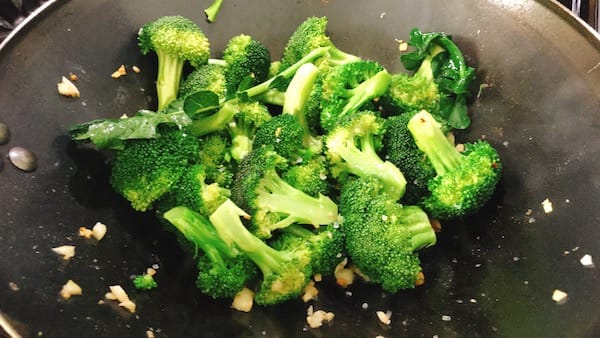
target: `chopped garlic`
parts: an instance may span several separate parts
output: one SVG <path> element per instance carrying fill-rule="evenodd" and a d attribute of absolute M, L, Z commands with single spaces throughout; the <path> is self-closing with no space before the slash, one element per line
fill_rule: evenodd
<path fill-rule="evenodd" d="M 312 313 L 312 314 L 307 316 L 306 319 L 308 324 L 310 328 L 317 328 L 322 327 L 323 323 L 332 321 L 335 315 L 331 312 L 326 312 L 322 310 L 317 310 Z"/>
<path fill-rule="evenodd" d="M 65 285 L 64 284 L 60 292 L 61 297 L 65 299 L 69 299 L 71 296 L 80 295 L 82 294 L 82 290 L 81 287 L 72 280 L 68 280 Z"/>
<path fill-rule="evenodd" d="M 553 211 L 553 207 L 551 201 L 547 198 L 541 203 L 545 213 L 547 214 L 552 212 Z"/>
<path fill-rule="evenodd" d="M 129 298 L 129 297 L 120 285 L 116 285 L 112 286 L 109 286 L 110 292 L 105 295 L 106 299 L 119 301 L 118 305 L 125 308 L 131 312 L 135 312 L 135 304 Z"/>
<path fill-rule="evenodd" d="M 315 282 L 320 282 L 324 279 L 323 278 L 322 274 L 318 273 L 314 275 L 313 278 Z"/>
<path fill-rule="evenodd" d="M 319 292 L 315 285 L 314 281 L 310 281 L 308 285 L 305 287 L 304 292 L 302 296 L 302 299 L 305 303 L 311 300 L 316 298 Z"/>
<path fill-rule="evenodd" d="M 391 318 L 392 312 L 390 311 L 385 312 L 381 311 L 377 311 L 376 314 L 380 322 L 386 325 L 390 325 L 391 323 Z"/>
<path fill-rule="evenodd" d="M 53 248 L 52 247 L 52 251 L 62 256 L 64 260 L 68 260 L 71 258 L 75 255 L 75 246 L 69 245 L 65 245 Z"/>
<path fill-rule="evenodd" d="M 343 287 L 346 287 L 352 284 L 355 278 L 354 271 L 345 267 L 348 261 L 348 259 L 346 258 L 336 266 L 334 274 L 336 281 L 337 284 Z"/>
<path fill-rule="evenodd" d="M 147 330 L 146 333 L 146 337 L 149 338 L 155 338 L 154 332 L 150 330 Z"/>
<path fill-rule="evenodd" d="M 134 65 L 133 67 L 132 65 L 132 70 L 136 73 L 140 73 L 141 71 L 141 70 L 138 66 Z"/>
<path fill-rule="evenodd" d="M 593 260 L 592 256 L 588 254 L 586 254 L 580 259 L 580 263 L 585 267 L 588 268 L 592 268 L 595 266 Z"/>
<path fill-rule="evenodd" d="M 147 268 L 146 273 L 146 274 L 150 276 L 154 276 L 155 275 L 157 271 L 155 269 L 151 268 Z"/>
<path fill-rule="evenodd" d="M 420 286 L 425 284 L 425 277 L 422 271 L 417 274 L 417 277 L 414 283 L 415 286 Z"/>
<path fill-rule="evenodd" d="M 63 76 L 62 77 L 61 82 L 57 84 L 57 87 L 58 93 L 64 96 L 76 98 L 80 98 L 80 93 L 78 89 L 70 80 Z"/>
<path fill-rule="evenodd" d="M 93 236 L 93 231 L 85 227 L 80 227 L 79 230 L 79 236 L 89 239 Z"/>
<path fill-rule="evenodd" d="M 100 241 L 105 235 L 107 231 L 107 229 L 106 225 L 100 222 L 98 222 L 93 226 L 92 231 L 92 235 L 96 240 Z"/>
<path fill-rule="evenodd" d="M 121 65 L 116 71 L 111 74 L 111 77 L 116 79 L 121 77 L 122 76 L 126 75 L 126 69 L 124 65 Z"/>
<path fill-rule="evenodd" d="M 77 81 L 78 79 L 77 75 L 73 73 L 70 73 L 69 75 L 69 79 L 72 81 Z"/>
<path fill-rule="evenodd" d="M 552 300 L 556 302 L 558 304 L 564 304 L 567 300 L 568 298 L 568 294 L 565 292 L 561 290 L 557 289 L 555 289 L 552 295 Z"/>
<path fill-rule="evenodd" d="M 232 302 L 231 307 L 236 310 L 244 312 L 250 312 L 253 306 L 254 291 L 244 287 L 241 291 L 236 294 Z"/>

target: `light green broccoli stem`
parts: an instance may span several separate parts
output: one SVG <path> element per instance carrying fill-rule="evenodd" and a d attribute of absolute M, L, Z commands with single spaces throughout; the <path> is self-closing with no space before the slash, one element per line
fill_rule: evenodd
<path fill-rule="evenodd" d="M 158 101 L 158 110 L 161 110 L 174 100 L 176 99 L 179 90 L 179 86 L 185 61 L 182 59 L 167 53 L 157 48 L 156 52 L 158 59 L 158 71 L 156 84 Z"/>
<path fill-rule="evenodd" d="M 411 248 L 413 252 L 433 245 L 436 243 L 437 239 L 435 232 L 430 223 L 429 218 L 425 212 L 419 206 L 404 206 L 399 216 L 400 220 L 399 221 L 402 225 L 407 227 L 407 229 L 411 235 Z"/>
<path fill-rule="evenodd" d="M 253 147 L 253 141 L 245 133 L 232 131 L 233 136 L 232 139 L 231 154 L 234 159 L 239 162 L 251 152 Z"/>
<path fill-rule="evenodd" d="M 351 54 L 344 52 L 336 47 L 332 43 L 328 52 L 329 57 L 328 62 L 333 65 L 342 65 L 348 63 L 354 62 L 361 61 L 361 58 Z"/>
<path fill-rule="evenodd" d="M 312 135 L 305 115 L 306 111 L 307 102 L 310 96 L 319 71 L 318 67 L 311 63 L 306 63 L 299 68 L 292 79 L 286 90 L 284 98 L 284 104 L 282 110 L 282 114 L 290 114 L 296 118 L 304 130 L 303 142 L 306 147 L 317 152 L 321 149 L 322 145 L 321 141 Z"/>
<path fill-rule="evenodd" d="M 328 197 L 320 194 L 315 198 L 292 186 L 285 181 L 274 171 L 269 171 L 261 181 L 262 188 L 257 197 L 257 204 L 262 208 L 268 211 L 290 215 L 270 227 L 272 230 L 284 228 L 294 223 L 305 224 L 310 224 L 316 227 L 323 225 L 332 223 L 338 219 L 338 209 L 336 204 Z"/>
<path fill-rule="evenodd" d="M 238 111 L 236 104 L 238 100 L 233 98 L 232 100 L 226 101 L 218 111 L 205 117 L 201 117 L 193 121 L 189 128 L 190 133 L 195 136 L 203 136 L 224 128 L 227 124 L 231 122 Z"/>
<path fill-rule="evenodd" d="M 285 252 L 278 251 L 272 248 L 248 231 L 241 221 L 239 217 L 249 218 L 249 215 L 241 209 L 230 200 L 226 200 L 209 218 L 219 234 L 223 238 L 231 239 L 235 246 L 257 265 L 264 275 L 267 275 L 282 271 L 285 265 L 284 263 L 290 259 Z"/>
<path fill-rule="evenodd" d="M 461 161 L 463 156 L 447 138 L 441 130 L 441 125 L 435 120 L 431 114 L 423 110 L 413 116 L 409 121 L 407 126 L 413 137 L 418 148 L 425 153 L 437 174 L 439 176 L 458 167 Z"/>
<path fill-rule="evenodd" d="M 217 16 L 219 12 L 223 2 L 223 0 L 214 0 L 212 4 L 204 10 L 206 17 L 209 22 L 215 22 Z"/>
<path fill-rule="evenodd" d="M 255 98 L 259 101 L 268 104 L 283 106 L 285 102 L 285 92 L 280 91 L 276 89 L 270 89 Z"/>
<path fill-rule="evenodd" d="M 337 117 L 341 117 L 350 112 L 357 111 L 368 101 L 379 97 L 385 93 L 392 79 L 391 75 L 386 70 L 382 70 L 373 76 L 356 87 L 348 91 L 346 97 L 350 98 Z"/>
<path fill-rule="evenodd" d="M 224 60 L 223 59 L 209 58 L 208 60 L 208 64 L 220 66 L 225 67 L 227 66 L 227 62 Z"/>
<path fill-rule="evenodd" d="M 443 48 L 435 44 L 431 51 L 423 60 L 417 71 L 414 75 L 428 80 L 430 81 L 434 81 L 434 76 L 432 66 L 432 61 L 434 57 L 441 53 L 445 51 Z"/>

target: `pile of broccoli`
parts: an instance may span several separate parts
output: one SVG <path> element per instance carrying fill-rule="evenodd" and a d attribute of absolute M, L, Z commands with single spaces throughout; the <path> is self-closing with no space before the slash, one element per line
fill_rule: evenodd
<path fill-rule="evenodd" d="M 413 287 L 423 278 L 419 250 L 436 244 L 437 236 L 431 222 L 457 219 L 477 212 L 489 201 L 500 178 L 502 166 L 497 151 L 485 140 L 455 146 L 451 131 L 469 127 L 466 104 L 475 70 L 467 66 L 457 45 L 445 33 L 424 33 L 414 28 L 408 42 L 412 49 L 400 57 L 406 69 L 412 73 L 391 73 L 380 64 L 337 48 L 326 33 L 326 17 L 311 17 L 305 20 L 288 40 L 280 60 L 271 60 L 269 48 L 246 33 L 231 38 L 220 58 L 211 58 L 210 42 L 195 23 L 181 16 L 166 16 L 142 26 L 137 39 L 143 55 L 152 51 L 158 56 L 157 111 L 142 110 L 130 118 L 91 121 L 70 128 L 72 138 L 112 152 L 110 184 L 138 211 L 154 212 L 174 232 L 197 261 L 198 273 L 196 284 L 203 293 L 215 298 L 234 298 L 244 287 L 253 290 L 256 304 L 273 305 L 300 296 L 315 275 L 334 279 L 336 269 L 345 258 L 368 281 L 391 293 Z M 184 73 L 186 62 L 194 69 Z"/>

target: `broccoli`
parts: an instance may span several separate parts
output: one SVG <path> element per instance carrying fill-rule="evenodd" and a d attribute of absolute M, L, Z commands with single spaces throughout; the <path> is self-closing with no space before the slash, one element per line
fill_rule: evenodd
<path fill-rule="evenodd" d="M 442 220 L 454 218 L 472 213 L 478 210 L 490 199 L 501 176 L 501 163 L 498 153 L 489 143 L 482 141 L 465 144 L 465 151 L 461 153 L 448 140 L 443 133 L 440 125 L 430 113 L 422 111 L 413 116 L 408 123 L 408 128 L 414 138 L 416 145 L 425 153 L 437 175 L 429 181 L 428 185 L 431 195 L 423 200 L 422 205 L 431 217 Z"/>
<path fill-rule="evenodd" d="M 144 274 L 135 276 L 133 280 L 134 287 L 139 290 L 150 290 L 156 288 L 158 285 L 154 278 L 152 274 L 148 273 Z"/>
<path fill-rule="evenodd" d="M 436 114 L 447 120 L 451 127 L 458 129 L 464 129 L 468 127 L 470 122 L 466 105 L 466 100 L 469 93 L 469 87 L 475 76 L 475 72 L 473 68 L 467 66 L 462 53 L 459 48 L 447 34 L 435 32 L 431 33 L 424 33 L 415 27 L 410 33 L 408 44 L 415 47 L 414 51 L 401 56 L 401 61 L 407 70 L 416 70 L 425 62 L 425 69 L 432 67 L 435 81 L 437 85 L 440 96 L 439 108 Z M 428 66 L 427 62 L 434 62 Z"/>
<path fill-rule="evenodd" d="M 341 64 L 358 61 L 360 58 L 342 51 L 335 46 L 327 35 L 326 28 L 329 20 L 325 17 L 309 17 L 297 27 L 295 31 L 288 40 L 283 53 L 280 70 L 284 70 L 297 62 L 312 51 L 318 48 L 328 47 L 327 54 L 321 57 L 331 64 Z"/>
<path fill-rule="evenodd" d="M 186 132 L 173 127 L 164 127 L 159 130 L 159 137 L 151 139 L 129 140 L 125 141 L 124 149 L 116 152 L 111 168 L 110 183 L 115 190 L 127 199 L 135 210 L 144 211 L 150 208 L 154 202 L 164 195 L 184 173 L 188 165 L 198 161 L 199 153 L 199 143 L 197 139 Z"/>
<path fill-rule="evenodd" d="M 231 241 L 232 246 L 256 264 L 262 273 L 262 281 L 254 299 L 260 305 L 267 305 L 276 304 L 295 297 L 301 294 L 308 282 L 312 272 L 310 261 L 310 251 L 307 247 L 303 246 L 285 250 L 277 250 L 271 247 L 254 235 L 244 226 L 239 217 L 250 217 L 230 200 L 226 200 L 209 218 L 221 237 Z"/>
<path fill-rule="evenodd" d="M 157 204 L 157 209 L 163 212 L 177 206 L 185 206 L 203 215 L 208 216 L 222 203 L 231 196 L 229 190 L 220 186 L 217 183 L 207 184 L 206 169 L 201 165 L 197 164 L 188 167 L 180 178 Z"/>
<path fill-rule="evenodd" d="M 264 123 L 256 130 L 254 142 L 255 148 L 265 147 L 269 147 L 273 148 L 275 152 L 287 159 L 294 162 L 306 157 L 310 158 L 312 155 L 309 150 L 304 146 L 303 141 L 304 130 L 297 119 L 291 115 L 285 114 L 274 116 L 274 117 Z"/>
<path fill-rule="evenodd" d="M 139 46 L 143 55 L 152 50 L 158 55 L 158 71 L 156 85 L 158 100 L 158 109 L 160 110 L 172 101 L 177 98 L 178 91 L 185 62 L 189 61 L 194 68 L 207 63 L 210 53 L 210 47 L 209 40 L 195 23 L 188 19 L 181 16 L 164 16 L 143 26 L 138 33 Z"/>
<path fill-rule="evenodd" d="M 207 182 L 211 182 L 219 184 L 222 187 L 229 187 L 233 179 L 233 169 L 230 151 L 231 145 L 231 141 L 227 134 L 219 133 L 213 133 L 199 139 L 200 145 L 199 163 L 204 167 L 206 174 Z"/>
<path fill-rule="evenodd" d="M 352 180 L 343 185 L 340 198 L 340 211 L 344 218 L 343 229 L 346 240 L 346 249 L 351 260 L 370 281 L 381 285 L 384 290 L 394 293 L 401 289 L 412 288 L 421 269 L 417 250 L 436 244 L 436 236 L 427 216 L 423 210 L 417 206 L 403 206 L 399 204 L 385 192 L 383 184 L 374 178 L 369 177 Z"/>
<path fill-rule="evenodd" d="M 348 180 L 348 175 L 352 174 L 363 178 L 374 177 L 381 181 L 387 194 L 397 201 L 404 195 L 406 187 L 406 181 L 402 173 L 395 165 L 388 161 L 384 161 L 377 153 L 381 145 L 381 140 L 385 131 L 385 121 L 374 112 L 366 111 L 361 111 L 348 114 L 339 121 L 337 126 L 326 136 L 326 154 L 329 159 L 331 173 L 342 183 Z"/>
<path fill-rule="evenodd" d="M 256 130 L 263 124 L 271 119 L 271 115 L 268 108 L 259 102 L 241 102 L 237 104 L 239 111 L 227 125 L 232 141 L 231 151 L 231 155 L 235 160 L 240 161 L 252 150 Z"/>
<path fill-rule="evenodd" d="M 227 92 L 229 96 L 235 96 L 240 86 L 247 88 L 260 83 L 266 80 L 269 74 L 271 62 L 269 50 L 261 43 L 248 35 L 242 34 L 230 39 L 223 53 L 223 59 L 225 62 L 225 73 Z"/>
<path fill-rule="evenodd" d="M 224 67 L 213 64 L 207 64 L 199 67 L 187 75 L 187 76 L 181 84 L 179 90 L 179 97 L 184 99 L 188 96 L 199 91 L 207 90 L 215 93 L 222 101 L 225 97 L 226 93 L 226 84 Z"/>
<path fill-rule="evenodd" d="M 293 165 L 283 174 L 283 179 L 295 188 L 300 189 L 309 195 L 317 198 L 319 194 L 328 195 L 330 191 L 330 185 L 328 181 L 328 176 L 329 172 L 326 161 L 323 156 L 317 156 Z"/>
<path fill-rule="evenodd" d="M 329 132 L 335 125 L 337 120 L 341 118 L 345 115 L 359 110 L 372 100 L 378 98 L 386 92 L 391 80 L 391 75 L 380 65 L 376 62 L 372 61 L 360 61 L 342 65 L 331 69 L 323 81 L 322 89 L 321 118 L 321 127 Z"/>
<path fill-rule="evenodd" d="M 325 277 L 333 277 L 337 266 L 345 257 L 345 238 L 344 233 L 338 224 L 332 224 L 312 230 L 310 230 L 298 224 L 293 224 L 282 230 L 282 234 L 277 237 L 271 245 L 278 250 L 290 249 L 305 246 L 309 249 L 310 258 L 313 274 L 320 274 Z"/>
<path fill-rule="evenodd" d="M 315 198 L 302 191 L 303 187 L 295 188 L 281 178 L 280 172 L 285 172 L 288 166 L 288 160 L 278 154 L 269 147 L 261 147 L 253 150 L 239 165 L 232 188 L 232 200 L 243 208 L 252 212 L 252 218 L 253 232 L 263 238 L 269 238 L 274 230 L 284 228 L 293 223 L 310 224 L 316 227 L 335 222 L 338 218 L 338 211 L 337 206 L 330 198 L 320 194 Z M 314 173 L 315 177 L 320 173 Z"/>
<path fill-rule="evenodd" d="M 204 11 L 208 22 L 212 23 L 216 21 L 217 16 L 220 11 L 223 1 L 224 0 L 214 0 L 209 7 L 207 7 Z"/>
<path fill-rule="evenodd" d="M 197 260 L 199 272 L 196 285 L 202 292 L 214 298 L 232 298 L 250 281 L 256 277 L 258 272 L 255 265 L 235 248 L 231 244 L 231 239 L 221 237 L 211 222 L 204 216 L 184 206 L 178 206 L 164 213 L 163 217 L 169 221 L 185 238 L 195 246 L 196 250 L 200 249 L 204 255 Z M 239 221 L 239 216 L 234 219 L 227 219 L 227 221 Z"/>
<path fill-rule="evenodd" d="M 403 174 L 407 182 L 406 192 L 401 201 L 410 204 L 417 204 L 430 193 L 427 187 L 429 180 L 436 176 L 435 171 L 426 156 L 417 146 L 410 132 L 407 127 L 408 121 L 419 111 L 409 111 L 396 116 L 392 116 L 386 119 L 386 131 L 383 137 L 382 142 L 384 147 L 382 152 L 386 154 L 388 160 L 396 166 Z M 451 132 L 451 128 L 440 118 L 436 118 L 442 126 L 443 133 Z"/>
<path fill-rule="evenodd" d="M 391 80 L 387 93 L 382 97 L 383 107 L 387 104 L 391 106 L 388 110 L 395 112 L 399 110 L 403 112 L 416 111 L 423 109 L 433 113 L 439 110 L 440 95 L 437 84 L 435 81 L 432 66 L 432 60 L 438 54 L 444 51 L 441 47 L 436 46 L 422 61 L 417 71 L 411 76 L 404 73 L 393 74 Z"/>

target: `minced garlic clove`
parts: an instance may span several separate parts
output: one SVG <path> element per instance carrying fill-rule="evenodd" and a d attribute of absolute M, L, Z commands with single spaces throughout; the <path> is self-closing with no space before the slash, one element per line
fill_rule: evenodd
<path fill-rule="evenodd" d="M 92 238 L 93 234 L 93 231 L 85 227 L 80 227 L 79 230 L 79 236 L 83 237 L 87 239 L 88 239 Z"/>
<path fill-rule="evenodd" d="M 302 296 L 302 299 L 305 303 L 317 297 L 319 292 L 315 285 L 314 281 L 310 281 L 308 285 L 305 287 L 304 292 Z"/>
<path fill-rule="evenodd" d="M 57 87 L 58 93 L 64 96 L 75 98 L 79 98 L 80 96 L 80 92 L 76 86 L 68 79 L 66 77 L 62 76 L 61 82 L 57 83 Z"/>
<path fill-rule="evenodd" d="M 376 314 L 380 322 L 386 325 L 390 325 L 391 323 L 391 318 L 392 312 L 390 311 L 385 312 L 381 311 L 377 311 Z"/>
<path fill-rule="evenodd" d="M 132 65 L 132 70 L 136 73 L 140 73 L 141 71 L 141 70 L 138 66 L 134 65 L 133 67 Z"/>
<path fill-rule="evenodd" d="M 118 305 L 125 308 L 134 314 L 136 305 L 132 302 L 127 294 L 124 290 L 120 285 L 115 285 L 113 286 L 109 286 L 110 292 L 105 294 L 105 298 L 111 300 L 116 300 L 120 303 Z"/>
<path fill-rule="evenodd" d="M 52 248 L 52 251 L 62 256 L 64 260 L 68 260 L 73 257 L 74 257 L 75 253 L 75 246 L 71 245 L 64 245 L 58 247 Z"/>
<path fill-rule="evenodd" d="M 63 286 L 60 292 L 60 296 L 64 299 L 68 299 L 72 296 L 78 295 L 82 295 L 82 288 L 76 283 L 72 280 L 68 280 Z"/>
<path fill-rule="evenodd" d="M 558 304 L 563 304 L 567 301 L 568 297 L 568 294 L 562 290 L 556 289 L 553 292 L 552 297 L 553 301 L 554 301 Z"/>
<path fill-rule="evenodd" d="M 128 301 L 121 302 L 118 304 L 119 306 L 124 308 L 128 310 L 132 313 L 134 313 L 136 309 L 136 305 L 130 300 L 126 300 Z"/>
<path fill-rule="evenodd" d="M 334 313 L 321 310 L 316 310 L 318 311 L 315 311 L 311 314 L 306 317 L 307 324 L 308 324 L 310 328 L 318 328 L 322 326 L 323 324 L 327 322 L 331 322 L 334 318 L 335 317 Z"/>
<path fill-rule="evenodd" d="M 350 285 L 354 282 L 355 275 L 353 270 L 345 267 L 348 262 L 348 258 L 344 258 L 344 260 L 337 265 L 334 271 L 334 275 L 336 279 L 336 283 L 342 287 L 346 287 Z"/>
<path fill-rule="evenodd" d="M 107 231 L 107 226 L 104 224 L 100 222 L 98 222 L 93 226 L 92 231 L 92 237 L 99 241 L 104 237 Z"/>
<path fill-rule="evenodd" d="M 232 302 L 231 307 L 236 310 L 244 312 L 250 312 L 253 306 L 254 292 L 248 288 L 244 288 L 236 294 Z"/>
<path fill-rule="evenodd" d="M 126 75 L 126 69 L 124 65 L 121 65 L 116 71 L 111 74 L 111 77 L 116 79 Z"/>

